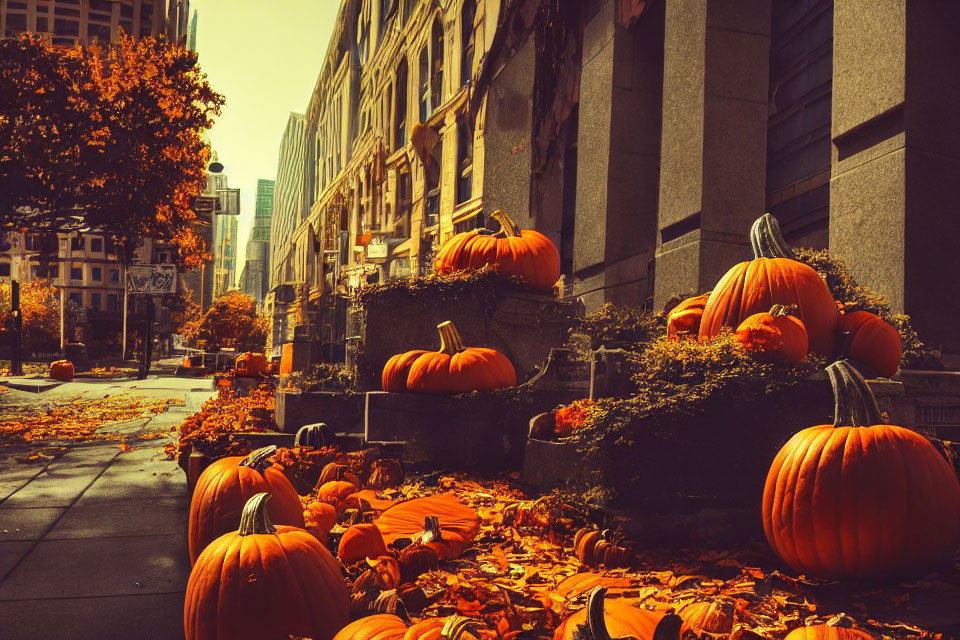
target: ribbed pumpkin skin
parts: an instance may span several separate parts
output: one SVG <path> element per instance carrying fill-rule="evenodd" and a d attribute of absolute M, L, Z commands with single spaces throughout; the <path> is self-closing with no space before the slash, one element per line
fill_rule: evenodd
<path fill-rule="evenodd" d="M 383 391 L 397 393 L 401 393 L 407 391 L 407 379 L 410 368 L 414 362 L 421 356 L 429 352 L 425 350 L 413 350 L 392 356 L 384 366 L 381 379 Z"/>
<path fill-rule="evenodd" d="M 735 328 L 752 315 L 768 311 L 774 304 L 797 305 L 797 314 L 807 331 L 810 351 L 828 357 L 832 355 L 836 330 L 839 322 L 839 312 L 828 287 L 811 267 L 788 258 L 761 258 L 736 264 L 721 279 L 709 297 L 704 308 L 699 331 L 699 340 L 706 341 L 719 334 L 723 326 Z"/>
<path fill-rule="evenodd" d="M 337 556 L 346 565 L 351 565 L 368 557 L 373 558 L 388 554 L 382 534 L 375 524 L 369 523 L 351 525 L 343 534 L 340 540 Z"/>
<path fill-rule="evenodd" d="M 745 349 L 763 353 L 773 358 L 796 365 L 806 357 L 808 350 L 808 336 L 802 321 L 791 315 L 776 315 L 765 312 L 751 315 L 736 328 L 735 336 Z"/>
<path fill-rule="evenodd" d="M 876 640 L 876 637 L 867 632 L 861 630 L 836 626 L 832 626 L 825 624 L 821 624 L 796 628 L 786 636 L 785 640 Z"/>
<path fill-rule="evenodd" d="M 704 308 L 711 293 L 704 294 L 685 299 L 673 308 L 667 316 L 667 335 L 671 338 L 677 338 L 682 335 L 690 335 L 695 337 L 698 335 Z"/>
<path fill-rule="evenodd" d="M 236 357 L 235 363 L 235 369 L 237 377 L 255 377 L 266 372 L 267 368 L 267 360 L 264 354 L 258 353 L 245 352 Z"/>
<path fill-rule="evenodd" d="M 311 534 L 294 527 L 279 526 L 276 533 L 241 536 L 236 532 L 225 534 L 206 547 L 193 568 L 187 587 L 184 616 L 186 640 L 285 640 L 290 635 L 329 640 L 349 621 L 349 596 L 337 561 Z"/>
<path fill-rule="evenodd" d="M 480 519 L 476 511 L 462 503 L 453 496 L 445 494 L 434 495 L 402 502 L 386 510 L 374 521 L 388 545 L 401 536 L 412 538 L 423 531 L 425 518 L 429 516 L 438 516 L 444 537 L 449 533 L 464 543 L 464 548 L 476 537 L 480 529 Z M 435 549 L 439 554 L 441 550 Z"/>
<path fill-rule="evenodd" d="M 74 366 L 72 362 L 68 360 L 59 360 L 51 363 L 50 370 L 50 377 L 56 380 L 64 382 L 71 382 L 74 378 Z"/>
<path fill-rule="evenodd" d="M 864 311 L 857 311 L 842 316 L 839 332 L 850 332 L 852 336 L 848 355 L 852 359 L 862 362 L 872 368 L 879 376 L 890 377 L 898 371 L 902 350 L 902 343 L 900 335 L 896 329 L 877 315 Z"/>
<path fill-rule="evenodd" d="M 703 632 L 718 634 L 729 634 L 732 630 L 734 619 L 733 614 L 735 606 L 734 601 L 720 601 L 716 602 L 703 601 L 690 604 L 682 608 L 679 614 L 683 622 L 680 632 L 681 636 L 689 630 L 699 635 Z"/>
<path fill-rule="evenodd" d="M 473 391 L 491 391 L 502 388 L 515 386 L 517 382 L 515 370 L 508 358 L 494 349 L 479 347 L 471 347 L 452 355 L 442 352 L 429 352 L 420 356 L 411 366 L 406 385 L 409 391 L 442 394 L 455 394 Z"/>
<path fill-rule="evenodd" d="M 522 277 L 534 290 L 550 290 L 560 277 L 560 264 L 559 253 L 554 243 L 544 235 L 534 230 L 524 229 L 519 237 L 510 235 L 503 237 L 481 234 L 474 230 L 457 234 L 443 245 L 437 255 L 435 266 L 438 273 L 450 273 L 458 270 L 479 269 L 487 265 L 495 266 L 498 272 Z"/>
<path fill-rule="evenodd" d="M 651 640 L 658 624 L 665 615 L 663 611 L 652 611 L 631 606 L 627 601 L 620 599 L 604 601 L 604 617 L 610 638 L 634 637 L 640 640 Z M 582 609 L 564 620 L 556 629 L 554 635 L 554 640 L 574 640 L 578 627 L 587 623 L 587 609 Z"/>
<path fill-rule="evenodd" d="M 333 640 L 402 640 L 408 628 L 401 618 L 392 614 L 374 614 L 354 621 L 347 625 L 337 633 Z"/>
<path fill-rule="evenodd" d="M 258 493 L 267 492 L 273 496 L 268 508 L 271 520 L 278 523 L 304 528 L 303 507 L 296 491 L 284 474 L 282 466 L 274 464 L 267 467 L 262 475 L 254 469 L 238 464 L 246 458 L 238 456 L 219 459 L 205 469 L 198 479 L 191 501 L 188 526 L 188 544 L 191 563 L 195 562 L 207 544 L 227 532 L 236 530 L 240 521 L 240 514 L 246 501 Z"/>
<path fill-rule="evenodd" d="M 770 469 L 764 489 L 762 513 L 765 534 L 774 551 L 795 570 L 820 578 L 885 578 L 921 574 L 951 555 L 960 540 L 960 486 L 953 470 L 926 439 L 909 429 L 883 424 L 864 427 L 821 425 L 808 428 L 794 435 L 779 452 Z"/>

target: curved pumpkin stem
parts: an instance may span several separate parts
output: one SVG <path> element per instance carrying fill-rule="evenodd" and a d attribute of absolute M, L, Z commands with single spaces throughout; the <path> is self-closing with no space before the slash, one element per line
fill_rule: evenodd
<path fill-rule="evenodd" d="M 439 522 L 439 517 L 434 515 L 425 516 L 424 527 L 424 532 L 428 534 L 428 539 L 424 541 L 442 541 L 442 531 Z"/>
<path fill-rule="evenodd" d="M 657 625 L 651 640 L 679 640 L 683 621 L 680 616 L 671 613 L 663 617 Z"/>
<path fill-rule="evenodd" d="M 496 220 L 500 225 L 504 233 L 508 236 L 521 237 L 521 231 L 516 224 L 504 211 L 498 209 L 490 214 L 490 218 Z"/>
<path fill-rule="evenodd" d="M 466 617 L 457 615 L 453 615 L 447 619 L 441 630 L 440 640 L 460 640 L 463 633 L 470 631 L 474 636 L 479 636 L 476 625 L 476 620 Z"/>
<path fill-rule="evenodd" d="M 246 503 L 241 513 L 240 525 L 238 531 L 239 536 L 245 536 L 255 534 L 274 534 L 277 530 L 269 519 L 266 508 L 266 503 L 272 496 L 268 493 L 259 493 L 250 498 Z"/>
<path fill-rule="evenodd" d="M 766 213 L 753 223 L 750 232 L 750 240 L 755 258 L 794 258 L 794 253 L 784 239 L 778 222 L 772 214 Z"/>
<path fill-rule="evenodd" d="M 268 459 L 276 453 L 277 449 L 277 445 L 272 445 L 255 450 L 239 463 L 239 466 L 245 466 L 255 470 L 262 475 L 269 466 Z"/>
<path fill-rule="evenodd" d="M 594 640 L 614 640 L 610 635 L 605 623 L 604 612 L 604 601 L 607 588 L 597 586 L 592 590 L 588 598 L 587 607 L 587 625 L 591 635 Z M 617 640 L 631 640 L 628 638 L 623 638 Z"/>
<path fill-rule="evenodd" d="M 881 414 L 874 395 L 859 372 L 845 359 L 832 364 L 826 368 L 834 394 L 835 402 L 835 427 L 847 425 L 856 427 L 876 425 L 881 423 Z"/>
<path fill-rule="evenodd" d="M 445 321 L 437 326 L 441 341 L 440 352 L 452 355 L 466 350 L 463 340 L 452 321 Z"/>
<path fill-rule="evenodd" d="M 771 316 L 778 317 L 790 315 L 795 311 L 795 307 L 781 304 L 776 304 L 771 307 L 769 312 Z"/>

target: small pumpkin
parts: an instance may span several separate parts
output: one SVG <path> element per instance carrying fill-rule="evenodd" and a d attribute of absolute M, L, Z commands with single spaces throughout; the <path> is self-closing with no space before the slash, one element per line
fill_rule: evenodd
<path fill-rule="evenodd" d="M 337 513 L 335 507 L 328 503 L 316 501 L 310 503 L 304 513 L 305 528 L 316 536 L 322 543 L 326 545 L 329 539 L 329 533 L 337 523 Z"/>
<path fill-rule="evenodd" d="M 398 562 L 401 573 L 402 583 L 413 582 L 422 574 L 439 569 L 439 553 L 433 548 L 424 544 L 410 544 L 399 553 Z"/>
<path fill-rule="evenodd" d="M 413 541 L 431 548 L 436 552 L 441 560 L 447 560 L 459 557 L 466 548 L 470 546 L 471 540 L 467 540 L 462 534 L 450 531 L 444 532 L 440 525 L 439 517 L 435 515 L 425 516 L 423 530 L 414 536 Z"/>
<path fill-rule="evenodd" d="M 235 362 L 235 371 L 237 377 L 256 377 L 266 374 L 268 364 L 266 356 L 261 353 L 244 352 L 236 357 Z"/>
<path fill-rule="evenodd" d="M 367 487 L 376 490 L 382 490 L 391 487 L 398 486 L 403 480 L 403 471 L 400 461 L 395 459 L 381 459 L 373 462 L 371 466 L 371 472 L 367 481 Z"/>
<path fill-rule="evenodd" d="M 328 446 L 334 446 L 338 444 L 336 435 L 329 426 L 324 423 L 316 423 L 302 426 L 296 433 L 294 443 L 294 447 L 301 446 L 307 446 L 319 449 Z"/>
<path fill-rule="evenodd" d="M 478 621 L 462 616 L 455 615 L 443 618 L 428 618 L 412 625 L 406 631 L 403 640 L 476 640 L 488 636 L 477 628 Z"/>
<path fill-rule="evenodd" d="M 429 353 L 429 351 L 417 349 L 397 354 L 391 357 L 384 366 L 381 378 L 382 390 L 386 392 L 399 393 L 407 392 L 407 380 L 410 368 L 415 361 L 422 355 Z"/>
<path fill-rule="evenodd" d="M 889 377 L 897 373 L 902 353 L 902 340 L 896 328 L 875 314 L 865 311 L 855 311 L 842 316 L 839 327 L 839 349 L 841 358 L 849 358 L 865 364 L 875 371 L 878 376 Z"/>
<path fill-rule="evenodd" d="M 330 462 L 322 468 L 318 482 L 322 484 L 334 481 L 345 481 L 355 485 L 358 490 L 362 486 L 359 478 L 348 465 L 337 462 Z"/>
<path fill-rule="evenodd" d="M 333 640 L 403 640 L 407 627 L 406 623 L 398 616 L 391 614 L 375 614 L 360 618 L 345 626 L 334 636 Z"/>
<path fill-rule="evenodd" d="M 341 512 L 349 506 L 354 503 L 350 498 L 359 488 L 359 486 L 351 482 L 343 480 L 343 481 L 334 480 L 321 484 L 317 491 L 317 498 L 319 501 L 329 503 L 335 508 L 337 512 Z"/>
<path fill-rule="evenodd" d="M 732 631 L 734 620 L 735 602 L 727 599 L 720 599 L 713 601 L 703 601 L 695 602 L 685 606 L 680 610 L 679 615 L 683 622 L 680 632 L 681 636 L 689 630 L 699 637 L 702 633 L 719 634 L 728 634 Z"/>
<path fill-rule="evenodd" d="M 699 332 L 699 341 L 706 341 L 719 334 L 723 326 L 736 328 L 751 315 L 769 310 L 775 304 L 796 307 L 798 316 L 807 331 L 810 351 L 829 358 L 833 352 L 835 335 L 839 320 L 839 311 L 826 283 L 811 267 L 793 259 L 793 252 L 784 241 L 776 220 L 769 212 L 754 222 L 749 235 L 756 259 L 736 264 L 722 277 L 710 295 L 704 307 Z"/>
<path fill-rule="evenodd" d="M 499 272 L 523 278 L 533 290 L 550 290 L 560 277 L 560 258 L 556 245 L 542 233 L 528 229 L 520 230 L 503 210 L 496 210 L 489 216 L 500 224 L 501 230 L 498 234 L 484 230 L 472 230 L 456 234 L 441 247 L 437 255 L 435 265 L 437 273 L 449 273 L 460 270 L 481 268 L 485 266 L 492 266 Z"/>
<path fill-rule="evenodd" d="M 225 533 L 236 530 L 244 506 L 249 499 L 258 493 L 267 492 L 274 496 L 270 508 L 271 517 L 280 524 L 304 527 L 303 508 L 298 494 L 284 474 L 284 467 L 269 461 L 278 447 L 270 446 L 256 450 L 248 456 L 225 457 L 212 463 L 200 474 L 191 499 L 188 524 L 188 546 L 191 563 L 195 562 L 206 545 Z"/>
<path fill-rule="evenodd" d="M 952 557 L 960 541 L 960 487 L 955 472 L 928 439 L 909 429 L 881 423 L 879 409 L 871 390 L 857 371 L 845 359 L 826 367 L 836 400 L 834 424 L 809 427 L 794 435 L 779 451 L 768 473 L 763 493 L 762 518 L 767 541 L 782 560 L 799 572 L 819 578 L 881 579 L 919 575 Z"/>
<path fill-rule="evenodd" d="M 832 624 L 819 624 L 796 628 L 787 635 L 784 640 L 877 640 L 875 636 L 865 631 L 857 629 L 831 625 Z"/>
<path fill-rule="evenodd" d="M 607 530 L 601 531 L 589 528 L 581 528 L 574 536 L 574 554 L 583 565 L 590 567 L 596 567 L 602 565 L 611 568 L 628 567 L 633 558 L 633 554 L 630 549 L 619 545 L 620 537 L 612 534 Z"/>
<path fill-rule="evenodd" d="M 681 620 L 678 616 L 631 606 L 630 602 L 620 599 L 605 602 L 606 587 L 596 587 L 591 591 L 586 608 L 579 611 L 566 618 L 555 630 L 554 640 L 578 640 L 584 637 L 589 637 L 595 640 L 627 640 L 631 638 L 638 640 L 678 640 Z M 591 635 L 585 636 L 580 632 L 581 627 L 587 627 Z"/>
<path fill-rule="evenodd" d="M 796 365 L 806 357 L 808 350 L 808 336 L 803 323 L 797 318 L 790 314 L 790 310 L 783 305 L 774 305 L 769 311 L 752 315 L 745 320 L 736 328 L 735 337 L 746 350 L 762 353 L 772 358 Z"/>
<path fill-rule="evenodd" d="M 344 564 L 348 566 L 368 558 L 377 558 L 388 555 L 388 552 L 382 534 L 376 525 L 371 523 L 361 523 L 350 526 L 342 534 L 339 545 L 337 555 Z"/>
<path fill-rule="evenodd" d="M 65 359 L 52 362 L 50 366 L 50 377 L 56 380 L 64 382 L 71 382 L 74 378 L 74 366 L 72 362 Z"/>
<path fill-rule="evenodd" d="M 669 338 L 674 339 L 691 336 L 696 337 L 699 331 L 703 310 L 711 292 L 707 292 L 684 300 L 671 309 L 667 316 L 667 334 Z"/>
<path fill-rule="evenodd" d="M 211 542 L 198 557 L 189 577 L 184 605 L 184 627 L 186 640 L 254 640 L 292 636 L 329 640 L 348 622 L 349 597 L 338 562 L 311 534 L 297 527 L 274 526 L 267 517 L 266 503 L 271 494 L 259 493 L 250 498 L 243 507 L 238 530 L 224 535 Z"/>
<path fill-rule="evenodd" d="M 452 322 L 446 321 L 437 326 L 442 343 L 438 352 L 428 352 L 418 357 L 410 367 L 407 382 L 407 390 L 415 392 L 446 394 L 456 394 L 474 391 L 486 391 L 515 386 L 517 382 L 515 370 L 509 359 L 498 351 L 483 347 L 466 347 Z"/>

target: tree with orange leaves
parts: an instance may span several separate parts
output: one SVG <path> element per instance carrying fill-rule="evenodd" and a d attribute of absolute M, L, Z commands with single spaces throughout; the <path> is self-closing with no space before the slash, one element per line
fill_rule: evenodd
<path fill-rule="evenodd" d="M 250 296 L 235 290 L 229 292 L 218 298 L 204 315 L 196 328 L 188 338 L 193 338 L 199 346 L 204 348 L 221 347 L 237 347 L 242 350 L 263 347 L 269 325 L 267 319 L 257 313 L 255 300 Z"/>
<path fill-rule="evenodd" d="M 178 246 L 181 265 L 198 267 L 208 256 L 206 246 L 193 230 L 198 218 L 191 205 L 204 188 L 209 151 L 200 136 L 218 114 L 225 99 L 210 88 L 193 52 L 160 39 L 123 37 L 103 55 L 95 49 L 57 47 L 41 37 L 25 34 L 17 40 L 0 40 L 0 231 L 21 229 L 40 230 L 96 229 L 113 238 L 120 252 L 129 258 L 145 236 L 169 238 Z"/>
<path fill-rule="evenodd" d="M 20 308 L 23 324 L 23 348 L 34 353 L 41 351 L 58 351 L 60 346 L 60 323 L 59 290 L 47 281 L 36 280 L 23 283 L 20 292 Z M 11 285 L 0 281 L 0 331 L 7 329 L 11 323 Z"/>

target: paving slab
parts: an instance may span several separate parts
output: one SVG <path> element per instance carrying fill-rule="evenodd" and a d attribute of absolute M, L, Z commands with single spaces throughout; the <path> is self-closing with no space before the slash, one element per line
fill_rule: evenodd
<path fill-rule="evenodd" d="M 190 569 L 186 536 L 179 533 L 170 535 L 111 537 L 84 539 L 44 540 L 38 543 L 0 585 L 0 600 L 25 600 L 70 597 L 91 597 L 184 592 Z M 27 543 L 2 543 L 7 544 L 31 544 Z"/>
<path fill-rule="evenodd" d="M 40 540 L 44 535 L 65 512 L 67 508 L 55 508 L 41 507 L 25 508 L 0 506 L 0 541 L 21 541 Z"/>
<path fill-rule="evenodd" d="M 85 598 L 49 599 L 8 602 L 0 602 L 0 618 L 3 622 L 0 635 L 5 640 L 39 640 L 67 638 L 95 638 L 109 640 L 180 640 L 184 639 L 183 622 L 183 593 L 151 594 L 91 599 Z"/>
<path fill-rule="evenodd" d="M 4 542 L 0 541 L 0 580 L 12 570 L 28 553 L 35 544 L 33 541 L 12 541 Z M 4 620 L 1 615 L 0 620 Z"/>
<path fill-rule="evenodd" d="M 127 461 L 121 456 L 84 492 L 83 500 L 121 500 L 138 498 L 151 499 L 159 495 L 174 496 L 187 494 L 185 475 L 174 460 L 134 460 Z"/>
<path fill-rule="evenodd" d="M 120 536 L 186 535 L 187 523 L 186 516 L 189 510 L 189 498 L 184 490 L 179 497 L 164 497 L 147 500 L 141 498 L 107 501 L 83 497 L 70 509 L 47 535 L 44 540 L 88 538 Z M 0 522 L 4 512 L 0 508 Z"/>
<path fill-rule="evenodd" d="M 151 422 L 151 418 L 138 418 L 130 420 L 105 424 L 97 429 L 95 433 L 115 433 L 127 435 L 135 434 L 141 431 L 147 424 Z"/>
<path fill-rule="evenodd" d="M 56 388 L 63 384 L 62 382 L 40 378 L 13 378 L 9 377 L 0 381 L 0 384 L 12 389 L 34 393 L 42 393 Z"/>
<path fill-rule="evenodd" d="M 9 466 L 5 468 L 0 465 L 0 505 L 8 497 L 23 487 L 46 468 L 47 464 L 22 464 L 14 462 Z"/>
<path fill-rule="evenodd" d="M 66 507 L 73 503 L 91 484 L 102 472 L 106 465 L 105 463 L 98 466 L 90 465 L 79 467 L 60 467 L 56 469 L 48 469 L 10 496 L 3 502 L 3 506 L 8 507 L 16 506 L 23 507 Z"/>

